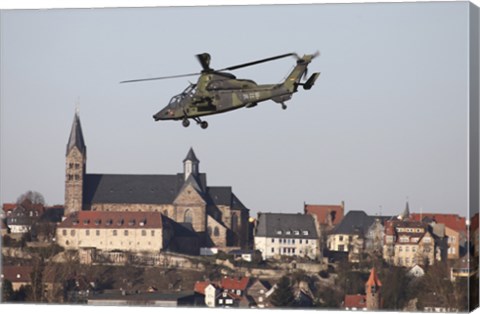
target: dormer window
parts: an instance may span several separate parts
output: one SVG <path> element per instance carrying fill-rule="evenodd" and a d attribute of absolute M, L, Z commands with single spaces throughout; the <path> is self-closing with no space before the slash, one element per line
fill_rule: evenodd
<path fill-rule="evenodd" d="M 90 219 L 84 219 L 83 222 L 84 225 L 88 225 L 90 221 L 88 220 Z"/>
<path fill-rule="evenodd" d="M 302 233 L 304 235 L 309 235 L 309 231 L 307 230 L 303 230 Z"/>
<path fill-rule="evenodd" d="M 287 234 L 285 235 L 290 235 L 291 233 L 290 229 L 289 231 L 288 229 L 285 233 Z"/>
<path fill-rule="evenodd" d="M 297 230 L 295 230 L 294 233 L 294 235 L 298 235 L 301 233 Z"/>
<path fill-rule="evenodd" d="M 278 235 L 282 235 L 282 231 L 280 230 L 279 230 L 275 233 Z"/>
<path fill-rule="evenodd" d="M 73 223 L 73 225 L 78 225 L 79 223 L 79 221 L 78 220 L 74 220 Z"/>
<path fill-rule="evenodd" d="M 113 221 L 112 219 L 108 219 L 106 222 L 107 227 L 108 226 L 112 225 Z"/>
<path fill-rule="evenodd" d="M 100 219 L 96 219 L 95 221 L 95 225 L 97 225 L 97 226 L 101 224 L 101 220 Z"/>
<path fill-rule="evenodd" d="M 135 225 L 135 219 L 133 219 L 129 221 L 129 226 L 131 226 Z"/>
<path fill-rule="evenodd" d="M 124 221 L 125 220 L 121 219 L 117 222 L 118 227 L 119 226 L 123 225 Z"/>

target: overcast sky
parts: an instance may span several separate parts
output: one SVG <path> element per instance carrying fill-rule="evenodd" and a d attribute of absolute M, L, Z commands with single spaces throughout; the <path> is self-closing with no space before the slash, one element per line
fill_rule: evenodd
<path fill-rule="evenodd" d="M 300 212 L 304 204 L 346 204 L 346 210 L 364 210 L 368 213 L 399 214 L 409 199 L 411 211 L 467 213 L 468 31 L 468 2 L 432 3 L 284 5 L 270 6 L 171 8 L 16 10 L 1 10 L 0 106 L 1 160 L 0 202 L 14 202 L 19 195 L 28 190 L 41 191 L 49 205 L 64 202 L 65 150 L 77 103 L 88 152 L 87 173 L 150 174 L 174 174 L 182 171 L 182 162 L 189 148 L 193 147 L 210 186 L 232 186 L 234 192 L 252 212 Z M 256 107 L 208 117 L 209 129 L 203 130 L 193 123 L 188 129 L 173 121 L 153 122 L 152 115 L 165 106 L 172 96 L 182 91 L 196 77 L 119 85 L 122 80 L 196 72 L 202 69 L 193 55 L 209 51 L 213 69 L 290 52 L 312 53 L 318 50 L 322 54 L 310 64 L 309 71 L 322 73 L 311 91 L 298 90 L 284 111 L 277 103 L 265 102 Z M 258 83 L 279 83 L 296 63 L 293 57 L 236 71 L 237 78 L 253 79 Z"/>

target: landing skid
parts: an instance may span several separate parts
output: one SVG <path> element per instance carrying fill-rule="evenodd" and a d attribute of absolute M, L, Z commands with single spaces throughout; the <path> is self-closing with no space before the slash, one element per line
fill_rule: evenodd
<path fill-rule="evenodd" d="M 199 124 L 202 129 L 206 129 L 208 127 L 208 123 L 207 121 L 203 121 L 198 117 L 194 117 L 193 120 Z M 190 125 L 190 121 L 185 117 L 182 122 L 182 124 L 184 127 L 188 127 Z"/>

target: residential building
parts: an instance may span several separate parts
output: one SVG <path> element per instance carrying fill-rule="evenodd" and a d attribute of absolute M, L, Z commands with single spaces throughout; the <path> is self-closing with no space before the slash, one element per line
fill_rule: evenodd
<path fill-rule="evenodd" d="M 375 220 L 374 216 L 369 216 L 363 211 L 354 210 L 356 211 L 349 211 L 342 220 L 330 233 L 327 238 L 327 249 L 332 252 L 346 253 L 350 262 L 359 262 L 361 254 L 363 253 L 365 245 L 365 238 L 368 233 L 370 227 L 374 224 Z"/>
<path fill-rule="evenodd" d="M 412 267 L 415 265 L 433 264 L 435 259 L 435 240 L 432 234 L 428 230 L 428 224 L 416 221 L 394 219 L 385 222 L 385 236 L 383 253 L 383 257 L 386 262 L 392 265 L 404 267 Z"/>
<path fill-rule="evenodd" d="M 254 245 L 255 249 L 260 251 L 263 259 L 275 258 L 279 258 L 283 256 L 296 257 L 302 257 L 316 260 L 319 256 L 319 237 L 314 219 L 311 215 L 297 214 L 269 213 L 258 213 L 257 223 L 255 228 Z"/>
<path fill-rule="evenodd" d="M 433 226 L 438 225 L 445 225 L 445 231 L 443 236 L 447 238 L 446 259 L 453 260 L 457 259 L 466 252 L 467 229 L 466 224 L 466 219 L 456 214 L 421 213 L 413 213 L 409 215 L 409 220 L 426 222 Z"/>
<path fill-rule="evenodd" d="M 13 290 L 18 291 L 22 285 L 23 286 L 31 285 L 31 275 L 33 270 L 33 266 L 16 266 L 2 265 L 1 280 L 1 285 L 3 288 L 3 283 L 6 279 L 11 282 Z"/>
<path fill-rule="evenodd" d="M 86 170 L 87 151 L 79 117 L 75 114 L 66 151 L 65 204 L 65 215 L 68 216 L 73 213 L 83 211 L 97 211 L 126 212 L 138 211 L 147 212 L 159 212 L 178 223 L 189 223 L 199 236 L 201 246 L 215 246 L 219 247 L 238 246 L 243 247 L 247 246 L 249 209 L 242 203 L 232 191 L 231 186 L 208 186 L 206 174 L 200 172 L 199 160 L 191 148 L 183 162 L 183 173 L 168 175 L 152 174 L 148 175 L 118 174 L 89 174 Z"/>
<path fill-rule="evenodd" d="M 479 269 L 475 267 L 475 266 L 478 261 L 473 258 L 472 258 L 470 253 L 467 253 L 462 257 L 456 261 L 455 261 L 453 265 L 450 269 L 450 277 L 451 281 L 454 281 L 460 278 L 468 278 L 471 276 L 475 275 L 476 271 Z"/>
<path fill-rule="evenodd" d="M 91 211 L 81 211 L 71 215 L 58 225 L 56 238 L 58 244 L 66 249 L 89 249 L 93 248 L 106 251 L 120 250 L 130 252 L 147 252 L 156 253 L 168 250 L 192 254 L 198 254 L 199 245 L 196 233 L 190 231 L 162 214 L 154 212 L 113 212 Z M 182 237 L 187 240 L 182 241 Z"/>
<path fill-rule="evenodd" d="M 270 283 L 264 280 L 256 279 L 254 279 L 251 283 L 248 288 L 247 294 L 252 298 L 254 303 L 254 307 L 259 308 L 267 308 L 271 307 L 271 304 L 268 299 L 268 292 L 270 291 L 271 287 Z"/>
<path fill-rule="evenodd" d="M 209 307 L 248 307 L 254 304 L 253 299 L 247 295 L 247 290 L 249 286 L 250 280 L 248 277 L 237 278 L 227 277 L 223 277 L 221 280 L 212 282 L 208 281 L 199 281 L 195 283 L 194 290 L 197 293 L 204 296 L 205 305 Z"/>
<path fill-rule="evenodd" d="M 420 277 L 424 276 L 425 272 L 423 268 L 422 267 L 418 265 L 414 265 L 407 273 L 408 276 L 415 277 Z"/>
<path fill-rule="evenodd" d="M 112 290 L 97 294 L 90 294 L 88 297 L 88 305 L 101 306 L 151 306 L 170 307 L 193 306 L 198 305 L 199 300 L 195 295 L 193 291 L 169 291 L 165 292 L 133 291 L 132 292 L 121 290 Z"/>
<path fill-rule="evenodd" d="M 28 199 L 26 199 L 7 214 L 6 223 L 9 229 L 11 234 L 23 234 L 29 232 L 31 229 L 33 224 L 40 219 L 44 212 L 44 208 L 43 204 L 34 204 Z"/>

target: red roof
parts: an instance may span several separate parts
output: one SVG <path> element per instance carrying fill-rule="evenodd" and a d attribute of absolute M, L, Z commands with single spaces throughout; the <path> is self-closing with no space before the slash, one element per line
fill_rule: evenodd
<path fill-rule="evenodd" d="M 443 224 L 448 227 L 456 231 L 465 233 L 466 229 L 466 219 L 456 214 L 447 214 L 425 213 L 420 214 L 418 213 L 412 213 L 409 218 L 420 222 L 423 218 L 427 217 L 433 220 L 438 223 Z"/>
<path fill-rule="evenodd" d="M 370 293 L 370 287 L 374 286 L 379 287 L 383 286 L 382 285 L 382 284 L 378 278 L 375 268 L 372 268 L 369 278 L 366 283 L 366 293 Z"/>
<path fill-rule="evenodd" d="M 13 283 L 31 282 L 31 274 L 33 270 L 33 267 L 29 266 L 3 266 L 2 269 L 2 279 L 4 279 L 8 280 Z"/>
<path fill-rule="evenodd" d="M 17 204 L 15 203 L 4 203 L 2 207 L 3 211 L 7 214 L 7 212 L 9 212 L 16 208 L 17 206 Z"/>
<path fill-rule="evenodd" d="M 240 290 L 244 291 L 247 287 L 249 282 L 249 278 L 247 277 L 239 278 L 235 278 L 225 277 L 221 279 L 220 285 L 223 289 L 234 290 Z"/>
<path fill-rule="evenodd" d="M 160 213 L 152 212 L 115 212 L 93 211 L 81 211 L 71 216 L 70 216 L 60 223 L 59 228 L 76 228 L 80 229 L 95 228 L 121 229 L 126 228 L 130 229 L 135 228 L 162 228 L 162 216 Z"/>
<path fill-rule="evenodd" d="M 336 225 L 340 223 L 344 216 L 344 208 L 343 204 L 341 205 L 313 205 L 305 204 L 304 209 L 304 213 L 314 215 L 317 217 L 319 224 L 329 224 L 329 215 L 332 219 L 332 225 Z"/>
<path fill-rule="evenodd" d="M 194 286 L 194 291 L 200 294 L 205 294 L 205 288 L 210 284 L 212 284 L 208 281 L 197 281 Z"/>
<path fill-rule="evenodd" d="M 359 295 L 345 295 L 344 304 L 344 308 L 348 308 L 350 309 L 352 308 L 363 309 L 367 307 L 366 302 L 366 297 L 365 295 L 361 295 L 357 294 Z"/>

